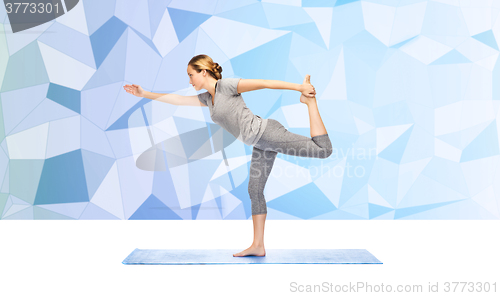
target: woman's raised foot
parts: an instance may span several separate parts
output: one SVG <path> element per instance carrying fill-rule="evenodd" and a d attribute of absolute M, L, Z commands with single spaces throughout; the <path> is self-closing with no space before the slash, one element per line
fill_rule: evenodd
<path fill-rule="evenodd" d="M 316 97 L 307 97 L 302 94 L 300 98 L 300 102 L 305 104 L 308 105 L 311 103 L 316 103 Z"/>

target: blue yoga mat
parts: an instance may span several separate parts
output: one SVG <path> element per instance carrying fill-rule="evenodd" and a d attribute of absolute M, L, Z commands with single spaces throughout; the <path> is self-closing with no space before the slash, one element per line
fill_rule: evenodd
<path fill-rule="evenodd" d="M 222 264 L 383 264 L 365 249 L 266 249 L 266 256 L 259 257 L 257 256 L 233 257 L 232 254 L 240 252 L 242 250 L 230 249 L 136 249 L 121 263 L 126 264 L 142 264 L 165 265 L 189 265 Z"/>

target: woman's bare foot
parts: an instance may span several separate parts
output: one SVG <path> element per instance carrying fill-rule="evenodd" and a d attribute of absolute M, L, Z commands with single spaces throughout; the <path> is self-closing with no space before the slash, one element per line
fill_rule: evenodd
<path fill-rule="evenodd" d="M 311 103 L 316 103 L 316 97 L 312 97 L 312 98 L 307 97 L 302 94 L 300 98 L 300 102 L 305 104 L 308 105 Z"/>
<path fill-rule="evenodd" d="M 234 254 L 233 253 L 233 257 L 253 256 L 265 256 L 265 251 L 264 246 L 255 246 L 253 245 L 241 252 Z"/>
<path fill-rule="evenodd" d="M 302 93 L 300 98 L 300 102 L 305 104 L 309 106 L 309 105 L 311 102 L 316 103 L 316 98 L 314 97 L 307 97 Z M 309 94 L 315 94 L 315 90 L 313 86 L 311 85 L 310 80 L 310 75 L 306 75 L 303 82 L 303 88 L 307 88 L 308 85 L 312 90 L 313 92 Z"/>

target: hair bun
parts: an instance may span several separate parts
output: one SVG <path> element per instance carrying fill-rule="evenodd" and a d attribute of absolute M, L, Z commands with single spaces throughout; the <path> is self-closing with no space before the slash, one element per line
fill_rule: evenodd
<path fill-rule="evenodd" d="M 222 68 L 218 63 L 214 63 L 213 66 L 213 72 L 217 72 L 221 73 L 222 72 Z"/>

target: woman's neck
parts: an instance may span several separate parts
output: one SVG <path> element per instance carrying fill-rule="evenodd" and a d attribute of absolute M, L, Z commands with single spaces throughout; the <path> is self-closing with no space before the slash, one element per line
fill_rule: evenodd
<path fill-rule="evenodd" d="M 209 83 L 208 89 L 207 87 L 206 89 L 211 95 L 213 98 L 215 95 L 216 85 L 218 81 L 218 80 L 213 79 L 213 81 L 212 79 Z"/>

